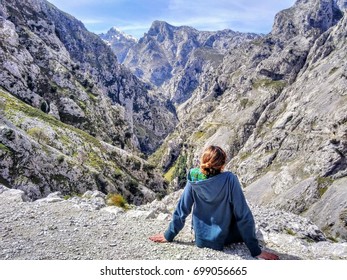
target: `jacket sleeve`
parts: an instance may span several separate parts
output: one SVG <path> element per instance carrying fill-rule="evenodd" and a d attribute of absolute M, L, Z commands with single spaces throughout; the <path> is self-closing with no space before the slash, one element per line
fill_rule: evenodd
<path fill-rule="evenodd" d="M 176 208 L 173 214 L 172 219 L 170 223 L 168 228 L 164 234 L 166 240 L 170 242 L 172 241 L 179 232 L 184 226 L 186 217 L 190 214 L 193 203 L 194 202 L 192 194 L 192 188 L 189 182 L 188 181 L 181 196 L 178 203 Z"/>
<path fill-rule="evenodd" d="M 240 233 L 243 240 L 250 251 L 252 256 L 254 257 L 260 254 L 261 250 L 259 246 L 255 231 L 255 224 L 253 216 L 249 207 L 247 203 L 240 184 L 238 178 L 234 175 L 232 175 L 231 201 L 234 213 L 236 220 L 237 227 Z"/>

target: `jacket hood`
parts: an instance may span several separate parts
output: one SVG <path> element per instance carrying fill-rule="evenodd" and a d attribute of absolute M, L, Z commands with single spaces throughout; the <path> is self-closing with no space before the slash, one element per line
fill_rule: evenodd
<path fill-rule="evenodd" d="M 211 202 L 216 203 L 223 200 L 227 194 L 228 187 L 227 189 L 226 184 L 227 183 L 230 177 L 231 172 L 223 172 L 219 174 L 210 178 L 200 181 L 192 182 L 189 177 L 188 175 L 188 180 L 191 185 L 193 190 L 199 198 L 207 202 Z"/>

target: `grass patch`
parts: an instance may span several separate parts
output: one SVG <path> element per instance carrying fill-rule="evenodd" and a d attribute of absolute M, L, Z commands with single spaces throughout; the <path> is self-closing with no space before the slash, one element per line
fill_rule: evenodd
<path fill-rule="evenodd" d="M 285 228 L 286 233 L 290 235 L 294 236 L 297 234 L 291 229 L 287 228 L 286 230 Z"/>
<path fill-rule="evenodd" d="M 335 243 L 338 243 L 339 242 L 337 238 L 330 236 L 328 236 L 327 239 Z"/>
<path fill-rule="evenodd" d="M 107 205 L 111 206 L 115 206 L 125 209 L 123 210 L 127 210 L 129 209 L 129 205 L 126 200 L 122 195 L 118 194 L 108 194 L 106 198 Z"/>
<path fill-rule="evenodd" d="M 262 46 L 264 43 L 264 39 L 262 38 L 258 38 L 260 39 L 256 39 L 250 42 L 252 44 L 256 46 Z"/>
<path fill-rule="evenodd" d="M 81 101 L 77 101 L 79 107 L 84 111 L 86 110 L 87 106 L 85 102 Z"/>
<path fill-rule="evenodd" d="M 243 98 L 240 100 L 240 104 L 242 108 L 243 109 L 244 109 L 253 105 L 254 103 L 253 101 L 248 99 L 249 98 Z"/>
<path fill-rule="evenodd" d="M 176 165 L 173 165 L 164 175 L 165 180 L 169 182 L 170 182 L 174 179 L 174 175 L 176 170 Z"/>
<path fill-rule="evenodd" d="M 317 178 L 318 188 L 318 192 L 320 197 L 322 197 L 326 191 L 327 191 L 329 186 L 333 183 L 333 179 L 329 177 L 319 177 Z"/>
<path fill-rule="evenodd" d="M 153 165 L 154 166 L 158 166 L 162 159 L 167 149 L 167 144 L 165 141 L 153 154 L 149 156 L 148 160 L 149 164 Z"/>
<path fill-rule="evenodd" d="M 64 200 L 67 200 L 74 197 L 82 197 L 82 194 L 77 193 L 73 192 L 74 193 L 68 194 L 64 196 L 63 197 Z"/>
<path fill-rule="evenodd" d="M 286 85 L 287 83 L 284 81 L 277 81 L 269 79 L 259 79 L 253 83 L 253 88 L 257 89 L 262 88 L 272 89 L 276 91 L 278 93 L 280 93 Z"/>
<path fill-rule="evenodd" d="M 251 152 L 245 152 L 241 154 L 240 153 L 239 158 L 242 162 L 243 161 L 250 157 L 252 154 Z"/>
<path fill-rule="evenodd" d="M 321 198 L 323 196 L 326 191 L 327 191 L 328 187 L 323 187 L 318 189 L 319 195 Z"/>
<path fill-rule="evenodd" d="M 27 130 L 27 134 L 29 135 L 38 141 L 38 143 L 42 144 L 43 143 L 47 144 L 48 143 L 50 139 L 49 138 L 46 134 L 44 129 L 40 127 L 34 127 Z"/>
<path fill-rule="evenodd" d="M 11 151 L 8 147 L 1 143 L 0 144 L 0 150 L 1 150 L 7 153 L 10 153 Z"/>
<path fill-rule="evenodd" d="M 195 140 L 198 140 L 204 136 L 205 134 L 205 132 L 201 130 L 196 132 L 195 132 L 192 137 L 194 141 Z"/>
<path fill-rule="evenodd" d="M 99 154 L 93 151 L 90 151 L 86 157 L 85 156 L 85 161 L 86 165 L 88 165 L 96 169 L 98 169 L 102 170 L 105 166 L 105 161 L 101 158 Z"/>
<path fill-rule="evenodd" d="M 123 176 L 123 172 L 122 171 L 119 167 L 115 167 L 113 171 L 114 171 L 113 176 L 115 179 L 119 179 Z"/>

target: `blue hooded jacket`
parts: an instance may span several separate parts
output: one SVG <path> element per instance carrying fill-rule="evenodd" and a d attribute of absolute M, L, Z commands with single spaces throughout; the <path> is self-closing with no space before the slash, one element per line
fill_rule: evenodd
<path fill-rule="evenodd" d="M 255 225 L 253 216 L 246 201 L 238 179 L 232 172 L 223 172 L 205 180 L 193 182 L 188 174 L 186 186 L 175 210 L 169 226 L 164 235 L 167 241 L 171 242 L 184 226 L 186 217 L 192 212 L 192 221 L 195 234 L 195 242 L 198 247 L 206 247 L 218 250 L 223 250 L 232 233 L 231 227 L 236 224 L 237 229 L 242 239 L 250 251 L 253 257 L 259 255 L 261 252 L 255 232 Z"/>

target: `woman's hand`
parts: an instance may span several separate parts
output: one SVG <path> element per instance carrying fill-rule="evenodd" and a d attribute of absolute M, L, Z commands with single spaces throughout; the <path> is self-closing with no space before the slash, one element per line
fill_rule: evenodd
<path fill-rule="evenodd" d="M 277 255 L 266 251 L 262 251 L 260 255 L 256 256 L 257 259 L 272 260 L 277 260 L 280 258 Z"/>
<path fill-rule="evenodd" d="M 150 239 L 150 240 L 155 242 L 162 243 L 168 242 L 165 238 L 163 234 L 158 234 L 154 235 L 148 238 Z"/>

